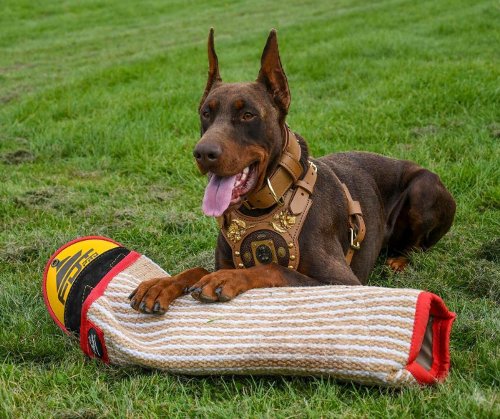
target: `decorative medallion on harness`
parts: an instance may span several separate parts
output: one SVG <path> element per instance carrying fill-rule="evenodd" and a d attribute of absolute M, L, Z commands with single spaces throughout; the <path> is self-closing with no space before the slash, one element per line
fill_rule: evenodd
<path fill-rule="evenodd" d="M 286 232 L 286 231 L 296 223 L 296 217 L 290 214 L 289 210 L 283 210 L 273 216 L 273 220 L 272 225 L 275 230 L 282 233 Z"/>
<path fill-rule="evenodd" d="M 290 261 L 289 254 L 286 247 L 287 245 L 284 239 L 278 234 L 270 230 L 258 230 L 248 235 L 248 236 L 242 243 L 241 247 L 242 261 L 245 267 L 247 267 L 264 264 L 275 263 L 285 266 L 288 266 Z"/>
<path fill-rule="evenodd" d="M 234 243 L 236 243 L 240 241 L 243 235 L 245 235 L 247 229 L 247 225 L 244 220 L 243 222 L 242 220 L 234 219 L 226 231 L 226 236 L 228 240 Z"/>

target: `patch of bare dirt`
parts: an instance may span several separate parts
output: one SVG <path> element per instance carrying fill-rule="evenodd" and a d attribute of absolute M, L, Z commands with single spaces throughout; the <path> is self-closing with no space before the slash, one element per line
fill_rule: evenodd
<path fill-rule="evenodd" d="M 2 162 L 6 164 L 15 165 L 26 163 L 30 163 L 36 160 L 34 153 L 24 149 L 20 149 L 12 152 L 6 153 L 1 157 Z"/>

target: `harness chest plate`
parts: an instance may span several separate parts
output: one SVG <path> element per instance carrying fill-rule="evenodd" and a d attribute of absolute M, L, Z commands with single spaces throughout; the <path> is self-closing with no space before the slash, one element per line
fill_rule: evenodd
<path fill-rule="evenodd" d="M 284 196 L 284 205 L 278 205 L 270 213 L 260 217 L 250 217 L 237 210 L 232 212 L 221 228 L 221 232 L 231 249 L 233 261 L 236 268 L 248 268 L 253 266 L 274 263 L 293 269 L 297 269 L 300 259 L 299 238 L 302 227 L 312 203 L 311 197 L 304 201 L 304 205 L 299 214 L 294 215 L 290 212 L 289 207 L 295 191 L 290 189 Z"/>

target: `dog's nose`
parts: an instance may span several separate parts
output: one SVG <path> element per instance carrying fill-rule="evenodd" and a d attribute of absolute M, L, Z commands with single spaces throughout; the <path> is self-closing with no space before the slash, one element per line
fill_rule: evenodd
<path fill-rule="evenodd" d="M 217 162 L 222 153 L 222 149 L 218 144 L 214 143 L 198 143 L 193 151 L 193 155 L 199 164 L 203 166 L 211 166 Z"/>

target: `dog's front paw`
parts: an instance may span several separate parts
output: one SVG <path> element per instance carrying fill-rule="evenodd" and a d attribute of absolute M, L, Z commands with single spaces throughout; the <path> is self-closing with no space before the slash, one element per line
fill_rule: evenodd
<path fill-rule="evenodd" d="M 207 275 L 202 278 L 187 291 L 191 293 L 192 297 L 201 302 L 207 303 L 218 302 L 226 302 L 236 297 L 236 296 L 249 289 L 247 278 L 243 275 L 242 271 L 231 269 L 221 270 Z"/>
<path fill-rule="evenodd" d="M 131 307 L 136 310 L 144 313 L 153 314 L 164 314 L 167 310 L 170 304 L 177 298 L 187 293 L 188 289 L 201 278 L 209 272 L 202 268 L 194 268 L 172 277 L 155 278 L 143 282 L 130 294 L 129 298 Z"/>
<path fill-rule="evenodd" d="M 171 302 L 186 292 L 186 287 L 181 284 L 173 278 L 164 277 L 166 278 L 156 278 L 142 282 L 131 294 L 129 297 L 131 307 L 136 310 L 145 313 L 164 314 Z"/>

